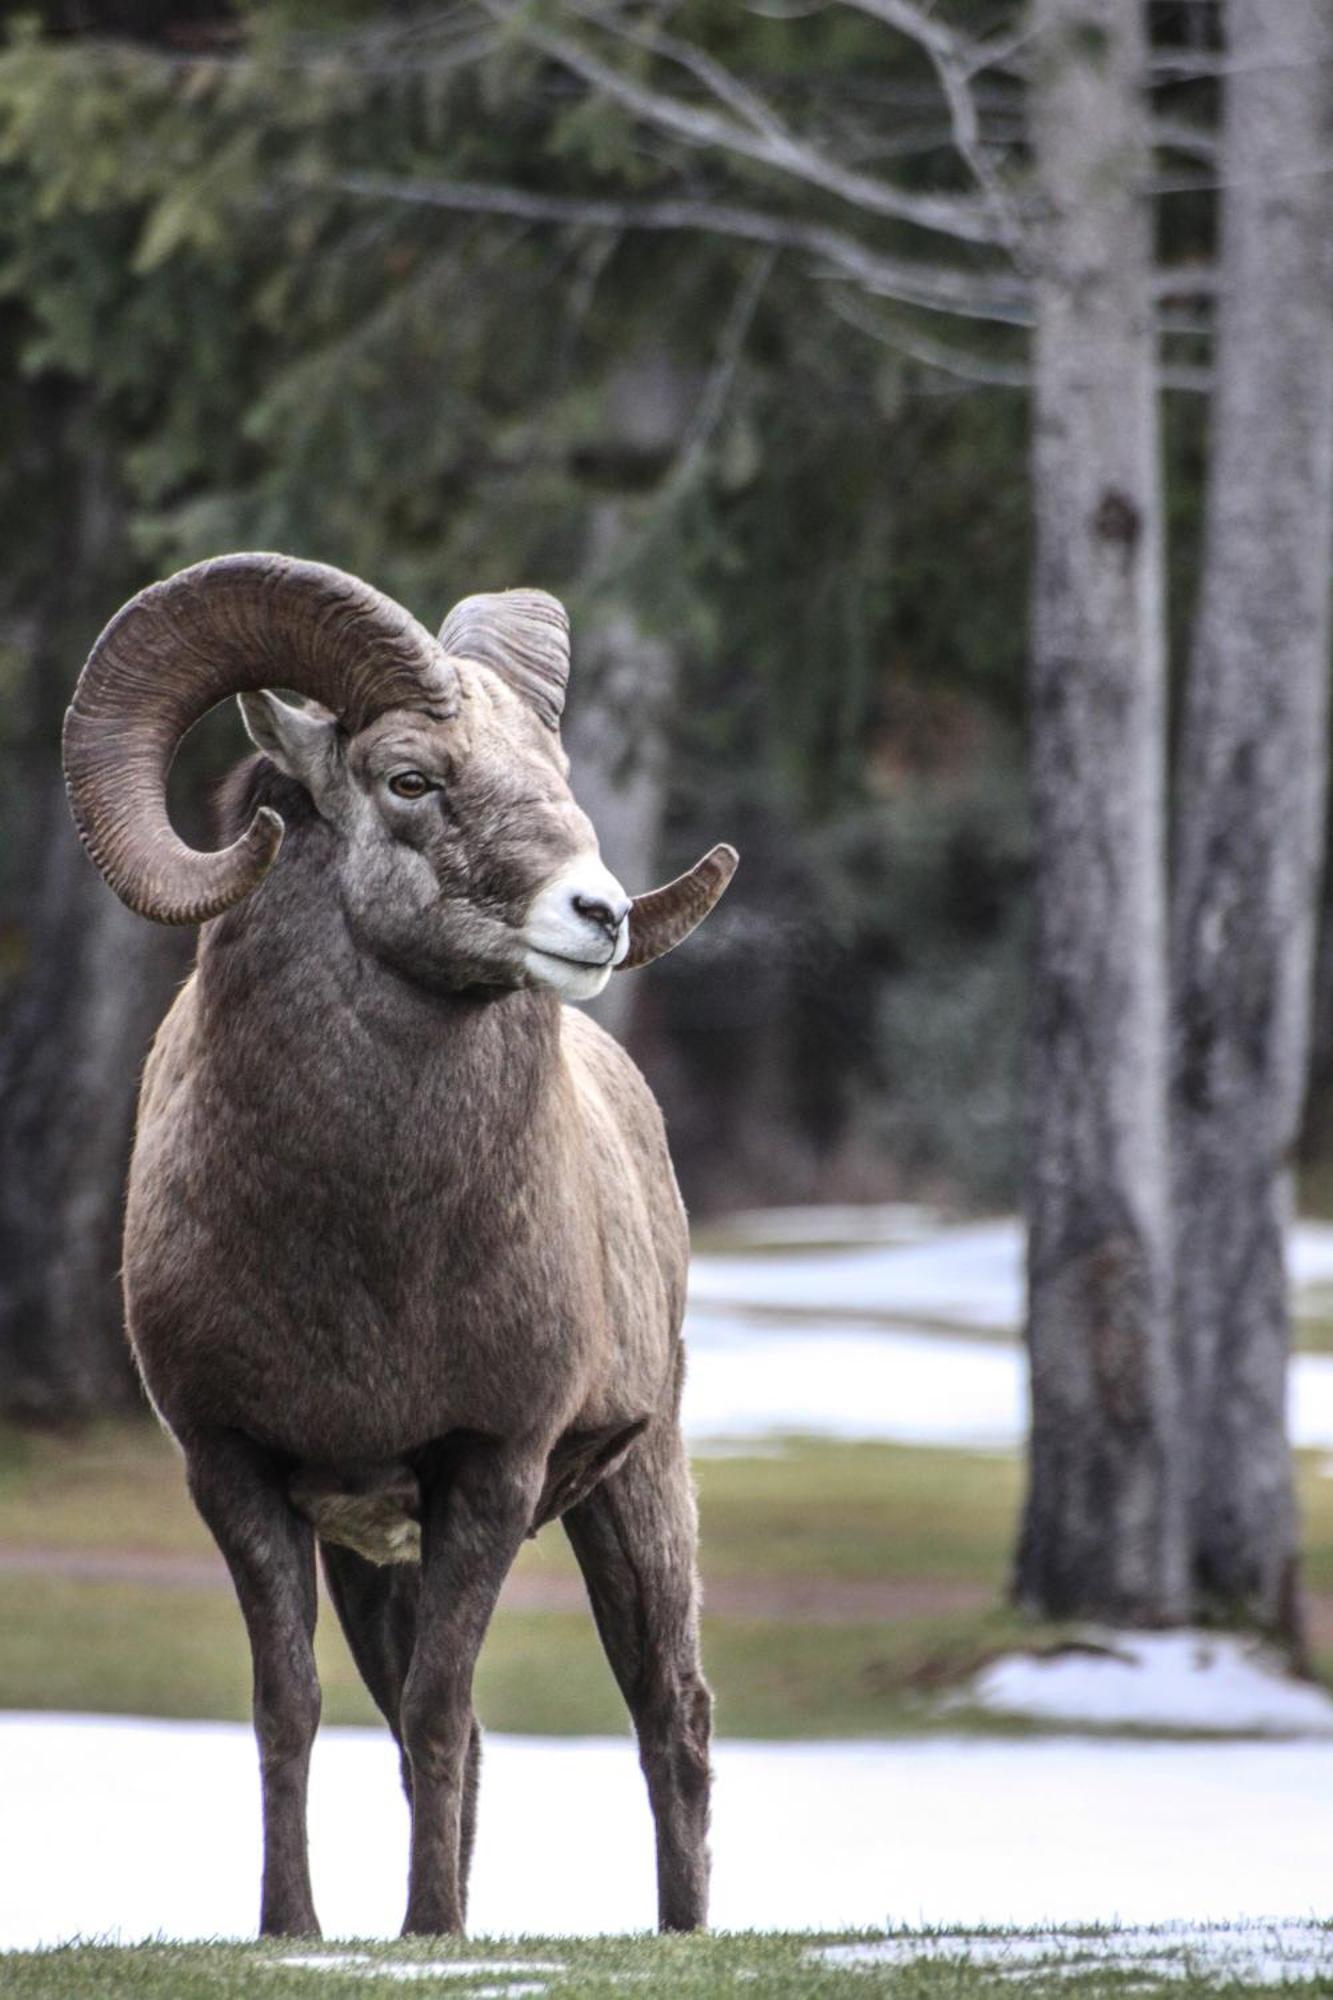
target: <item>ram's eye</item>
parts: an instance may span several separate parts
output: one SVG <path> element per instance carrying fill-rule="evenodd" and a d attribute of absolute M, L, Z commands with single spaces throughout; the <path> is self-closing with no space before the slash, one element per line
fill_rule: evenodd
<path fill-rule="evenodd" d="M 419 771 L 405 771 L 392 775 L 388 781 L 390 790 L 398 797 L 409 800 L 417 800 L 434 788 L 429 780 Z"/>

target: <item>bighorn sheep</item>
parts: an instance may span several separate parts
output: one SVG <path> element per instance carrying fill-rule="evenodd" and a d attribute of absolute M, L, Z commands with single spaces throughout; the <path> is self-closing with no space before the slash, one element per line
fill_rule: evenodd
<path fill-rule="evenodd" d="M 565 613 L 543 592 L 465 598 L 436 638 L 359 579 L 319 565 L 254 553 L 202 563 L 140 593 L 112 620 L 90 653 L 65 722 L 65 764 L 74 817 L 91 858 L 128 906 L 163 923 L 203 922 L 197 967 L 160 1029 L 145 1075 L 128 1197 L 124 1273 L 128 1326 L 149 1395 L 184 1453 L 191 1493 L 230 1567 L 251 1642 L 265 1832 L 261 1930 L 317 1935 L 306 1851 L 306 1776 L 321 1700 L 313 1653 L 316 1540 L 351 1652 L 399 1744 L 413 1821 L 406 1931 L 447 1933 L 463 1926 L 479 1763 L 472 1671 L 501 1584 L 524 1537 L 560 1515 L 582 1567 L 600 1634 L 635 1724 L 656 1827 L 660 1924 L 690 1929 L 706 1918 L 709 1700 L 698 1654 L 694 1506 L 678 1422 L 688 1238 L 658 1109 L 630 1060 L 586 1017 L 564 1006 L 671 948 L 707 914 L 732 876 L 735 853 L 718 847 L 683 878 L 633 903 L 599 860 L 594 832 L 569 792 L 558 732 L 570 659 Z M 165 775 L 184 732 L 209 708 L 236 691 L 260 756 L 235 771 L 223 797 L 233 844 L 208 854 L 185 847 L 166 817 Z M 297 709 L 266 690 L 276 686 L 320 704 Z"/>

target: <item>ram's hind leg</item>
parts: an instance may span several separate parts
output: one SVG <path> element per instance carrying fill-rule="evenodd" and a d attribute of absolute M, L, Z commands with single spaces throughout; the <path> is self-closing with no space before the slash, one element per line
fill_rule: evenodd
<path fill-rule="evenodd" d="M 707 1918 L 711 1697 L 703 1677 L 699 1647 L 695 1501 L 682 1441 L 675 1425 L 649 1428 L 619 1468 L 563 1519 L 584 1576 L 603 1645 L 634 1721 L 656 1829 L 660 1928 L 691 1931 Z"/>
<path fill-rule="evenodd" d="M 317 1608 L 313 1529 L 289 1505 L 284 1474 L 256 1447 L 236 1433 L 215 1433 L 185 1441 L 189 1483 L 194 1500 L 228 1563 L 248 1631 L 254 1668 L 253 1711 L 261 1764 L 264 1834 L 261 1932 L 266 1935 L 319 1936 L 309 1874 L 306 1818 L 309 1760 L 320 1713 L 320 1692 L 312 1646 Z"/>
<path fill-rule="evenodd" d="M 322 1542 L 321 1552 L 328 1589 L 357 1668 L 399 1746 L 403 1785 L 410 1806 L 412 1799 L 411 1763 L 403 1743 L 402 1696 L 417 1634 L 420 1569 L 416 1563 L 374 1564 L 350 1549 Z M 460 1890 L 466 1915 L 466 1895 L 474 1844 L 481 1754 L 480 1728 L 473 1714 L 464 1783 L 460 1847 Z"/>

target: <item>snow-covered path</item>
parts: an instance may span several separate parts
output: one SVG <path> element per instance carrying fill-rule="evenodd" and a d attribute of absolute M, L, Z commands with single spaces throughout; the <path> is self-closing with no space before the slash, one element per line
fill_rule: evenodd
<path fill-rule="evenodd" d="M 1081 1740 L 999 1741 L 938 1739 L 877 1744 L 720 1744 L 714 1842 L 715 1923 L 726 1928 L 1200 1920 L 1333 1913 L 1333 1744 L 1092 1743 Z M 249 1936 L 255 1923 L 259 1822 L 253 1741 L 241 1725 L 0 1715 L 0 1949 L 87 1935 Z M 585 1933 L 647 1927 L 653 1922 L 651 1832 L 634 1755 L 628 1741 L 488 1738 L 471 1925 L 476 1932 Z M 321 1733 L 313 1777 L 312 1826 L 316 1893 L 329 1935 L 392 1935 L 401 1919 L 407 1827 L 388 1736 L 346 1728 Z"/>
<path fill-rule="evenodd" d="M 1027 1418 L 1026 1358 L 1015 1343 L 976 1336 L 1013 1331 L 1022 1311 L 1022 1236 L 1017 1222 L 1003 1221 L 965 1228 L 937 1229 L 916 1241 L 834 1251 L 784 1250 L 749 1256 L 696 1254 L 692 1271 L 688 1332 L 692 1360 L 685 1401 L 685 1427 L 695 1442 L 787 1432 L 986 1449 L 1012 1449 L 1023 1443 Z M 1290 1425 L 1298 1447 L 1333 1451 L 1333 1354 L 1300 1354 L 1290 1371 Z M 1333 1282 L 1333 1225 L 1301 1224 L 1293 1233 L 1290 1262 L 1297 1287 Z M 973 1335 L 918 1330 L 931 1325 L 977 1330 Z"/>

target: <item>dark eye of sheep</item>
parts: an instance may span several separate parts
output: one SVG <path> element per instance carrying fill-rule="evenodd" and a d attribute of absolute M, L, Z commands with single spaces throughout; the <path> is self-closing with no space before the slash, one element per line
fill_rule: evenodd
<path fill-rule="evenodd" d="M 398 797 L 410 800 L 419 799 L 434 788 L 431 783 L 422 773 L 415 771 L 404 771 L 396 774 L 389 779 L 389 788 Z"/>

